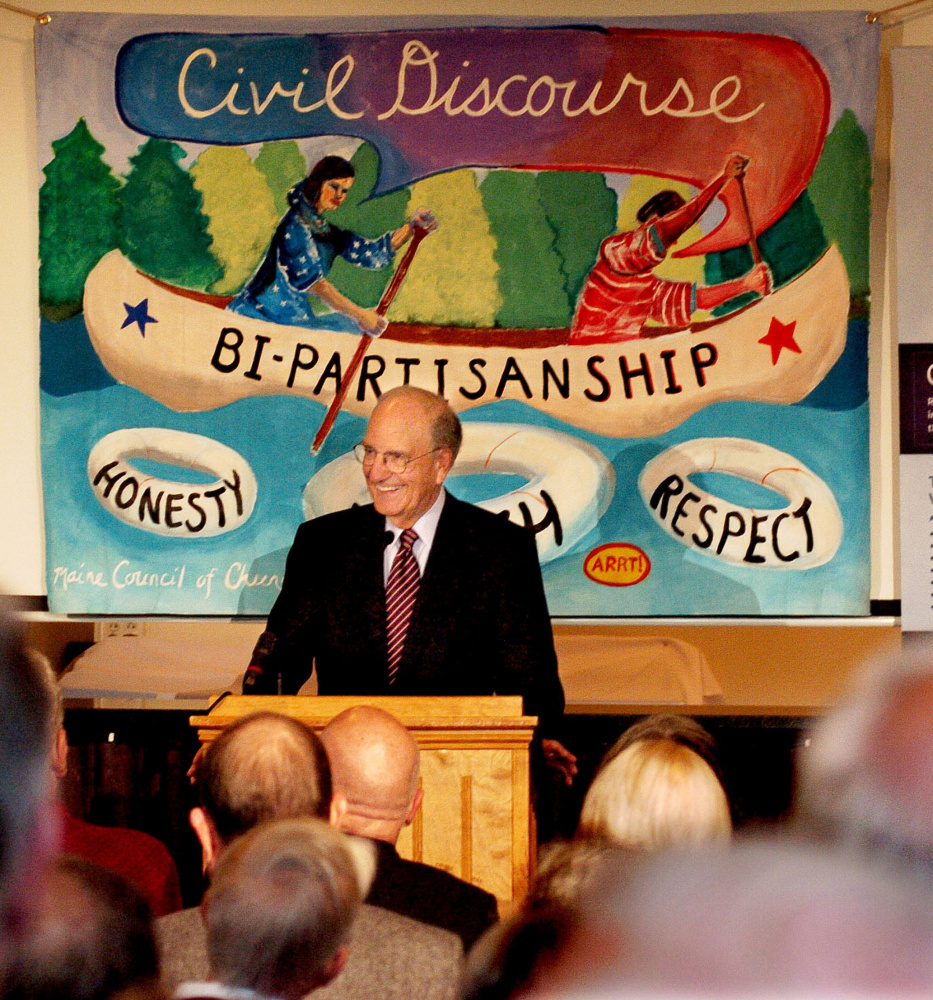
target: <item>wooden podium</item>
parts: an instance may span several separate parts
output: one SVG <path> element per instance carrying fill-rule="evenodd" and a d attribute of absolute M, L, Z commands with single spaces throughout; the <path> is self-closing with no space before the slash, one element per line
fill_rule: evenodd
<path fill-rule="evenodd" d="M 404 829 L 398 844 L 400 855 L 444 869 L 496 895 L 503 916 L 513 909 L 526 894 L 534 863 L 534 820 L 530 805 L 529 745 L 538 719 L 522 715 L 522 702 L 519 696 L 471 697 L 229 696 L 222 701 L 208 715 L 190 717 L 203 746 L 209 743 L 232 721 L 251 712 L 272 710 L 298 719 L 318 731 L 337 714 L 357 704 L 373 705 L 391 713 L 409 729 L 419 745 L 424 800 L 411 826 Z"/>

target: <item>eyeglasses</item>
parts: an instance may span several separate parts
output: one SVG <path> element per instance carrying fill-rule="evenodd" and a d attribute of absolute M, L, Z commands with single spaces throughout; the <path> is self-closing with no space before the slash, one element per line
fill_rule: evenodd
<path fill-rule="evenodd" d="M 381 454 L 385 468 L 392 474 L 401 475 L 415 462 L 442 449 L 436 447 L 418 456 L 410 457 L 402 453 L 390 451 L 381 452 L 363 443 L 357 443 L 352 450 L 356 458 L 365 468 L 370 468 Z"/>

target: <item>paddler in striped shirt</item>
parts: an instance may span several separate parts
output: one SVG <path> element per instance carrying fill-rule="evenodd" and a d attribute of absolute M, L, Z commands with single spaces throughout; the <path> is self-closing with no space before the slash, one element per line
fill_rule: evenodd
<path fill-rule="evenodd" d="M 610 236 L 601 244 L 598 258 L 588 277 L 578 302 L 569 338 L 571 343 L 598 343 L 619 342 L 641 338 L 647 321 L 679 329 L 688 326 L 694 311 L 712 309 L 746 292 L 755 292 L 763 296 L 771 290 L 772 282 L 769 266 L 761 262 L 741 278 L 718 284 L 705 286 L 690 282 L 664 280 L 652 272 L 665 258 L 671 246 L 697 221 L 728 182 L 743 175 L 749 161 L 742 154 L 731 154 L 719 175 L 688 202 L 673 190 L 662 190 L 646 202 L 637 213 L 639 225 L 636 229 Z"/>

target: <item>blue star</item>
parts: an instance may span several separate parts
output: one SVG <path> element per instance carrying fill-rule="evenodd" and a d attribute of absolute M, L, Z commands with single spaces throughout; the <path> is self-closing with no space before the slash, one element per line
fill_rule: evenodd
<path fill-rule="evenodd" d="M 121 330 L 134 323 L 138 324 L 141 335 L 145 338 L 145 328 L 148 323 L 157 323 L 158 321 L 148 314 L 148 297 L 135 306 L 129 304 L 124 302 L 124 306 L 127 312 L 126 318 L 122 324 Z"/>

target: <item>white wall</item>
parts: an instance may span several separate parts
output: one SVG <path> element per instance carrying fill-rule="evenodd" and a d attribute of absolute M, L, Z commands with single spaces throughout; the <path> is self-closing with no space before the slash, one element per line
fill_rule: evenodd
<path fill-rule="evenodd" d="M 41 177 L 35 150 L 35 103 L 33 33 L 43 29 L 22 15 L 0 10 L 0 346 L 0 587 L 13 594 L 45 594 L 44 545 L 39 458 L 37 194 Z M 648 0 L 619 0 L 611 3 L 582 0 L 455 2 L 448 0 L 347 0 L 339 6 L 314 0 L 280 0 L 262 5 L 241 0 L 97 0 L 49 0 L 41 10 L 91 11 L 200 14 L 394 17 L 404 15 L 527 17 L 568 16 L 578 19 L 654 14 L 735 13 L 746 11 L 852 9 L 846 0 L 783 0 L 777 3 L 677 0 L 664 4 Z M 896 598 L 896 420 L 896 351 L 887 291 L 886 214 L 890 160 L 890 88 L 888 60 L 883 58 L 876 145 L 872 261 L 873 296 L 871 350 L 873 519 L 872 528 L 872 598 Z M 883 31 L 883 56 L 895 45 L 933 45 L 933 11 Z M 16 0 L 20 6 L 37 0 Z"/>

